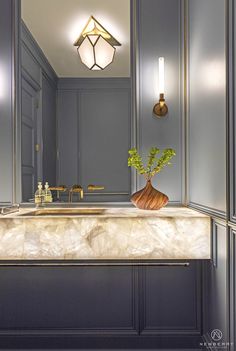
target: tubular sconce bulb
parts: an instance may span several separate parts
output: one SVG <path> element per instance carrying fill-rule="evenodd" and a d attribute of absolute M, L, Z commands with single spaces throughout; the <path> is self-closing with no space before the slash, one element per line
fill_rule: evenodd
<path fill-rule="evenodd" d="M 159 57 L 159 102 L 154 106 L 153 111 L 154 114 L 159 117 L 164 117 L 168 112 L 168 108 L 165 102 L 164 93 L 164 85 L 165 81 L 164 72 L 165 74 L 164 65 L 164 57 Z"/>

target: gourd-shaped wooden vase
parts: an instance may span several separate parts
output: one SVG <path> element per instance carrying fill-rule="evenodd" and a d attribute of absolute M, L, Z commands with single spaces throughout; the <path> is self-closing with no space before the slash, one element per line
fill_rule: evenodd
<path fill-rule="evenodd" d="M 167 196 L 154 188 L 151 183 L 151 180 L 148 180 L 146 186 L 142 189 L 132 195 L 131 200 L 134 205 L 138 208 L 140 209 L 151 210 L 158 210 L 165 206 L 168 203 L 169 199 Z"/>

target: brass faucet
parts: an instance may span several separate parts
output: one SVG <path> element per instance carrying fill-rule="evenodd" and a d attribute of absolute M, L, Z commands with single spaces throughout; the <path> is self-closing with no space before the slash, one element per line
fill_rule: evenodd
<path fill-rule="evenodd" d="M 60 186 L 50 187 L 49 186 L 49 190 L 54 191 L 56 191 L 57 197 L 57 201 L 60 201 L 60 192 L 65 192 L 67 191 L 67 187 L 64 185 L 58 185 Z"/>
<path fill-rule="evenodd" d="M 84 192 L 82 186 L 80 185 L 74 184 L 76 185 L 73 185 L 69 191 L 69 202 L 72 202 L 73 200 L 73 194 L 75 193 L 79 193 L 80 195 L 80 199 L 82 200 L 84 196 Z"/>

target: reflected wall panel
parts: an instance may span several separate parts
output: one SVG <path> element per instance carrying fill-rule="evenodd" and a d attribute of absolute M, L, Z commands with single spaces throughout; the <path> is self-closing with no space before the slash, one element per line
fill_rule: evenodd
<path fill-rule="evenodd" d="M 13 124 L 12 85 L 13 77 L 12 60 L 13 56 L 12 47 L 12 27 L 13 23 L 12 21 L 13 1 L 9 0 L 0 0 L 0 46 L 1 50 L 0 59 L 0 182 L 1 186 L 0 197 L 0 203 L 11 203 L 13 199 Z"/>

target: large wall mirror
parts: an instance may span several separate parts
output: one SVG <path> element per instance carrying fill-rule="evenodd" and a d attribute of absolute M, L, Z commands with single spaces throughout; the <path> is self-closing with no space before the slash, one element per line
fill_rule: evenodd
<path fill-rule="evenodd" d="M 113 201 L 121 202 L 129 200 L 131 189 L 131 180 L 130 171 L 127 165 L 127 152 L 131 145 L 131 96 L 130 65 L 130 0 L 21 0 L 21 24 L 20 47 L 21 52 L 20 73 L 20 102 L 21 106 L 20 139 L 21 160 L 20 165 L 21 202 L 33 201 L 38 181 L 47 182 L 53 187 L 64 185 L 68 190 L 75 185 L 80 185 L 84 190 L 84 201 Z M 101 71 L 98 66 L 92 71 L 82 63 L 74 43 L 77 40 L 91 15 L 122 45 L 117 47 L 111 64 Z M 60 196 L 61 201 L 68 201 L 68 191 L 61 191 Z M 80 192 L 74 196 L 74 201 L 79 200 Z M 87 185 L 100 186 L 89 190 Z M 101 30 L 98 24 L 95 29 Z"/>

